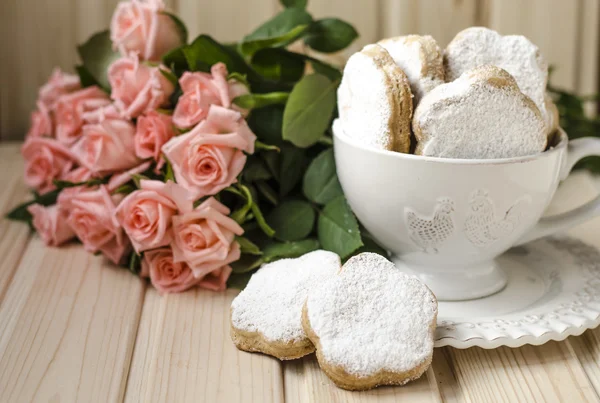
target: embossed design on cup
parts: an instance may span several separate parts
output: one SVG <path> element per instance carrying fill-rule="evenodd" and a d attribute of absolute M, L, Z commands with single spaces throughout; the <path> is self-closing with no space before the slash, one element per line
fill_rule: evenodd
<path fill-rule="evenodd" d="M 412 241 L 425 253 L 438 253 L 439 248 L 452 234 L 455 228 L 452 216 L 454 209 L 454 202 L 448 198 L 439 198 L 433 212 L 430 216 L 421 215 L 408 207 L 405 208 L 405 223 Z"/>
<path fill-rule="evenodd" d="M 475 246 L 479 248 L 484 248 L 488 247 L 497 241 L 511 235 L 516 228 L 521 224 L 522 217 L 526 212 L 531 203 L 531 198 L 528 194 L 520 198 L 505 212 L 504 216 L 498 217 L 493 200 L 489 196 L 488 191 L 484 189 L 477 189 L 470 195 L 469 206 L 470 210 L 464 224 L 464 232 L 467 239 Z"/>

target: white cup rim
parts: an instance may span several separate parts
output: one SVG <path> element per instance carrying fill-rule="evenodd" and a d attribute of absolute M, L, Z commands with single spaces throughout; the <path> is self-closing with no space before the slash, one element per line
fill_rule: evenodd
<path fill-rule="evenodd" d="M 402 159 L 447 164 L 470 165 L 493 165 L 519 163 L 535 160 L 539 158 L 546 157 L 561 150 L 567 146 L 568 140 L 567 135 L 561 127 L 557 129 L 560 136 L 560 141 L 556 146 L 541 153 L 537 154 L 508 158 L 480 159 L 466 159 L 438 157 L 424 156 L 397 152 L 367 147 L 348 137 L 341 130 L 340 125 L 334 123 L 332 132 L 334 139 L 348 144 L 363 151 L 383 155 L 387 157 Z"/>

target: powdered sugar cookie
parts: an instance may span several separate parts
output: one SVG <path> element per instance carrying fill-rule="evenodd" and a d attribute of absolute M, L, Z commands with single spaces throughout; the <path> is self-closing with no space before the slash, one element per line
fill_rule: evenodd
<path fill-rule="evenodd" d="M 407 153 L 410 147 L 410 122 L 412 115 L 412 95 L 407 77 L 384 48 L 378 45 L 368 45 L 361 51 L 351 56 L 345 67 L 342 81 L 338 90 L 338 110 L 343 131 L 350 137 L 366 146 Z"/>
<path fill-rule="evenodd" d="M 513 77 L 505 71 L 495 66 L 482 66 L 466 72 L 458 80 L 438 86 L 425 96 L 416 109 L 413 121 L 413 131 L 417 141 L 416 154 L 439 157 L 474 159 L 505 158 L 536 154 L 544 151 L 547 141 L 545 122 L 535 104 L 520 91 Z"/>
<path fill-rule="evenodd" d="M 440 84 L 444 83 L 445 77 L 443 55 L 441 50 L 434 38 L 428 35 L 424 36 L 416 35 L 409 35 L 381 40 L 378 44 L 386 49 L 392 57 L 397 65 L 403 70 L 409 81 L 412 93 L 414 97 L 415 106 L 425 94 Z"/>
<path fill-rule="evenodd" d="M 501 36 L 498 32 L 484 27 L 472 27 L 459 32 L 447 47 L 445 51 L 446 77 L 447 81 L 453 81 L 467 71 L 483 65 L 495 65 L 505 70 L 514 77 L 521 91 L 533 100 L 545 119 L 548 113 L 545 107 L 545 94 L 548 77 L 548 66 L 540 52 L 538 47 L 525 37 L 520 35 Z"/>
<path fill-rule="evenodd" d="M 314 346 L 307 337 L 302 327 L 301 320 L 302 307 L 310 290 L 337 273 L 341 267 L 340 258 L 332 252 L 320 250 L 306 254 L 298 259 L 284 259 L 265 265 L 254 274 L 246 287 L 233 301 L 231 307 L 231 334 L 233 342 L 239 349 L 252 352 L 259 352 L 271 355 L 283 360 L 299 358 L 314 351 Z"/>
<path fill-rule="evenodd" d="M 352 390 L 365 390 L 381 385 L 400 385 L 420 377 L 430 365 L 433 351 L 433 333 L 436 326 L 437 302 L 431 291 L 417 279 L 403 273 L 384 257 L 373 253 L 363 253 L 350 259 L 342 268 L 339 275 L 329 279 L 310 291 L 303 312 L 303 327 L 316 348 L 318 361 L 321 368 L 339 387 Z"/>

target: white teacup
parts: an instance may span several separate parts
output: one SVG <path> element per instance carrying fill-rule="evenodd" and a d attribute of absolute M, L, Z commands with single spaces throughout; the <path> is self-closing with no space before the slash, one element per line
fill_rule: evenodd
<path fill-rule="evenodd" d="M 586 156 L 600 154 L 600 139 L 584 138 L 569 142 L 565 133 L 560 129 L 560 138 L 556 147 L 538 155 L 504 159 L 456 159 L 425 157 L 367 148 L 346 137 L 337 120 L 333 126 L 335 158 L 338 176 L 348 202 L 360 221 L 379 243 L 393 253 L 397 265 L 421 278 L 432 290 L 440 300 L 464 300 L 486 296 L 501 290 L 506 284 L 506 276 L 493 260 L 511 247 L 566 229 L 600 214 L 600 197 L 581 207 L 564 214 L 541 219 L 557 188 L 559 181 L 565 179 L 577 161 Z"/>

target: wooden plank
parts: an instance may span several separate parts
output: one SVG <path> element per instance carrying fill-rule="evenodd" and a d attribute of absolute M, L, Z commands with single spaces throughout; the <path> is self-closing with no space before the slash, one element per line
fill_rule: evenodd
<path fill-rule="evenodd" d="M 250 33 L 262 23 L 275 14 L 277 2 L 273 0 L 253 1 L 221 0 L 217 2 L 208 0 L 177 0 L 176 11 L 188 28 L 191 40 L 201 33 L 211 34 L 218 42 L 238 41 L 244 36 Z"/>
<path fill-rule="evenodd" d="M 230 340 L 229 331 L 230 327 L 229 312 L 231 301 L 237 293 L 233 290 L 218 293 L 202 290 L 190 291 L 182 294 L 159 297 L 154 289 L 149 289 L 132 362 L 125 401 L 155 401 L 258 402 L 283 402 L 283 382 L 280 362 L 272 357 L 238 351 Z"/>
<path fill-rule="evenodd" d="M 600 0 L 580 0 L 581 4 L 579 16 L 579 48 L 578 63 L 576 75 L 576 88 L 579 93 L 583 95 L 594 94 L 600 91 L 598 80 L 599 73 L 600 23 Z M 597 102 L 591 102 L 586 105 L 586 111 L 591 115 L 596 115 L 597 107 Z"/>
<path fill-rule="evenodd" d="M 380 387 L 372 390 L 361 392 L 346 391 L 335 386 L 331 380 L 321 371 L 314 355 L 310 355 L 299 360 L 288 361 L 284 365 L 285 399 L 286 403 L 302 402 L 351 402 L 355 403 L 368 402 L 397 402 L 401 401 L 414 402 L 441 402 L 438 390 L 434 380 L 433 374 L 430 370 L 419 379 L 400 387 Z"/>
<path fill-rule="evenodd" d="M 18 265 L 29 238 L 29 230 L 28 226 L 22 223 L 6 220 L 3 215 L 27 197 L 28 191 L 23 181 L 23 162 L 19 152 L 19 148 L 20 144 L 5 144 L 0 147 L 0 172 L 4 173 L 0 178 L 0 213 L 0 255 L 2 258 L 0 261 L 0 305 L 2 301 L 9 284 Z"/>
<path fill-rule="evenodd" d="M 477 25 L 478 11 L 477 0 L 382 0 L 381 22 L 383 27 L 382 36 L 387 37 L 410 34 L 428 34 L 433 36 L 441 46 L 445 47 L 458 32 L 470 26 Z"/>
<path fill-rule="evenodd" d="M 530 0 L 525 2 L 520 0 L 483 0 L 487 25 L 505 35 L 512 34 L 519 34 L 527 36 L 531 41 L 538 45 L 549 64 L 557 67 L 552 77 L 552 84 L 571 90 L 576 90 L 576 79 L 580 44 L 578 40 L 579 36 L 578 30 L 580 5 L 580 1 L 548 0 Z"/>
<path fill-rule="evenodd" d="M 566 343 L 550 342 L 542 346 L 527 346 L 516 349 L 504 347 L 491 350 L 485 350 L 477 347 L 461 350 L 445 347 L 442 352 L 452 369 L 458 388 L 449 386 L 450 390 L 442 390 L 442 396 L 459 394 L 460 400 L 473 402 L 492 401 L 514 402 L 519 401 L 564 401 L 595 402 L 599 401 L 596 393 L 579 362 Z M 434 361 L 434 371 L 439 370 Z M 442 389 L 448 386 L 442 385 Z"/>
<path fill-rule="evenodd" d="M 84 251 L 81 245 L 74 244 L 61 248 L 46 248 L 38 237 L 34 237 L 29 244 L 0 309 L 0 401 L 72 401 L 99 402 L 122 400 L 143 298 L 144 283 L 126 270 L 109 265 L 99 256 L 94 256 Z"/>

